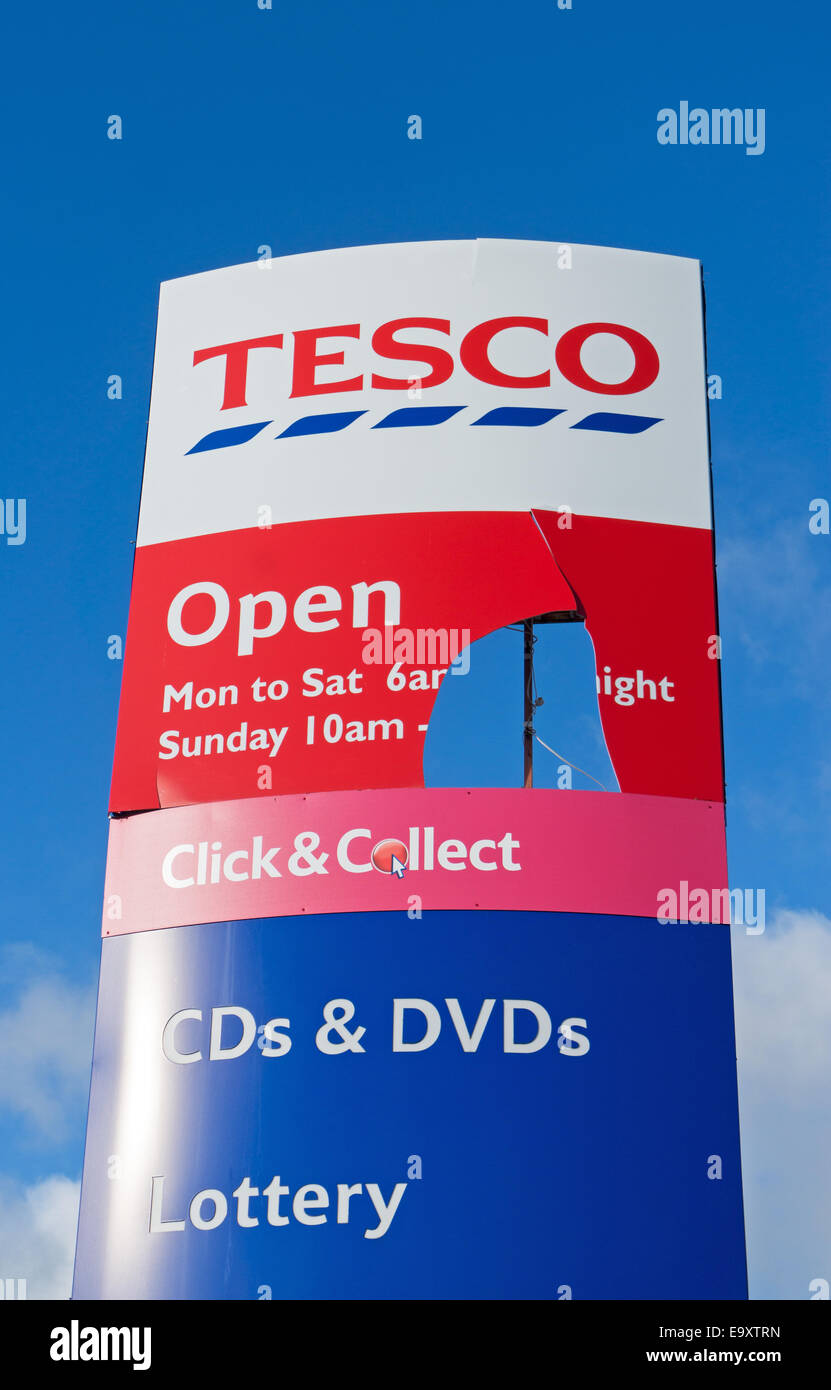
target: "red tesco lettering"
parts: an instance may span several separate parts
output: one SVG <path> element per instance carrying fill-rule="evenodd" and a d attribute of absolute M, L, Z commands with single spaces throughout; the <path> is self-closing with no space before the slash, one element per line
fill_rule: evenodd
<path fill-rule="evenodd" d="M 570 328 L 557 341 L 553 355 L 559 373 L 570 384 L 588 392 L 609 395 L 631 395 L 646 390 L 657 378 L 661 366 L 657 349 L 645 335 L 626 325 L 595 321 Z M 429 367 L 426 374 L 413 370 L 401 378 L 373 371 L 368 382 L 373 390 L 406 390 L 415 378 L 424 390 L 448 382 L 455 368 L 452 351 L 433 342 L 402 342 L 397 334 L 409 329 L 429 330 L 449 337 L 451 330 L 450 320 L 435 317 L 394 318 L 378 327 L 371 336 L 371 347 L 378 359 Z M 360 340 L 362 325 L 355 323 L 294 331 L 290 398 L 359 391 L 364 388 L 364 374 L 345 375 L 336 380 L 319 379 L 319 369 L 346 367 L 346 340 Z M 503 333 L 530 332 L 549 337 L 549 320 L 530 316 L 504 316 L 478 323 L 463 336 L 459 348 L 459 363 L 469 376 L 487 385 L 505 389 L 539 389 L 551 386 L 550 368 L 528 375 L 510 374 L 495 365 L 491 357 L 492 343 Z M 225 360 L 222 410 L 245 407 L 249 356 L 254 350 L 284 350 L 284 334 L 276 334 L 195 350 L 193 366 L 218 357 Z M 588 340 L 598 334 L 612 335 L 627 344 L 635 357 L 631 374 L 623 382 L 611 383 L 596 379 L 583 365 L 581 353 Z M 321 342 L 342 342 L 338 351 L 319 351 Z"/>

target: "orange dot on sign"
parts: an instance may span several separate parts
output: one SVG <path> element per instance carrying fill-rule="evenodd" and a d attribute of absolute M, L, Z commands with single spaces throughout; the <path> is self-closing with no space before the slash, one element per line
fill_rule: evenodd
<path fill-rule="evenodd" d="M 406 865 L 408 861 L 408 849 L 399 839 L 386 839 L 378 843 L 372 850 L 371 861 L 374 867 L 382 873 L 393 873 L 393 858 L 397 859 L 400 865 Z"/>

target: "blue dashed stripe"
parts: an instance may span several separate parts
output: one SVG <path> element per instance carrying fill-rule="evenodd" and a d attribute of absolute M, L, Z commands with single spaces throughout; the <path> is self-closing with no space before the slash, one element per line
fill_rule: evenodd
<path fill-rule="evenodd" d="M 285 438 L 341 431 L 367 412 L 355 411 L 353 412 L 328 413 L 302 417 L 295 421 L 275 438 Z"/>
<path fill-rule="evenodd" d="M 549 409 L 530 407 L 500 407 L 492 410 L 478 419 L 471 422 L 472 426 L 502 426 L 537 427 L 564 413 L 563 409 Z"/>
<path fill-rule="evenodd" d="M 215 431 L 208 434 L 198 441 L 187 453 L 192 454 L 204 451 L 229 447 L 247 442 L 269 425 L 273 421 L 267 421 L 254 424 L 243 425 Z"/>
<path fill-rule="evenodd" d="M 567 412 L 563 409 L 507 406 L 495 408 L 467 424 L 472 427 L 538 427 Z M 465 410 L 466 406 L 412 406 L 397 409 L 370 426 L 374 429 L 428 427 L 442 424 Z M 594 412 L 571 424 L 569 428 L 630 435 L 640 434 L 661 421 L 661 417 L 649 417 L 620 412 Z M 290 424 L 275 438 L 282 439 L 331 433 L 341 431 L 369 412 L 368 411 L 330 412 L 301 417 Z M 267 421 L 210 432 L 189 450 L 189 454 L 230 447 L 246 443 L 273 422 Z"/>
<path fill-rule="evenodd" d="M 371 427 L 375 429 L 385 428 L 416 427 L 430 426 L 443 423 L 464 409 L 464 406 L 418 406 L 397 409 Z"/>
<path fill-rule="evenodd" d="M 648 417 L 618 413 L 597 412 L 570 426 L 574 429 L 578 429 L 629 434 L 639 434 L 661 422 L 661 417 Z"/>

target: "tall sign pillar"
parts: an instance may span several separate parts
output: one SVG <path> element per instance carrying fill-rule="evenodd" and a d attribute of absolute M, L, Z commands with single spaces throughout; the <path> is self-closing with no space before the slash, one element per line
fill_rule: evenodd
<path fill-rule="evenodd" d="M 700 266 L 684 259 L 578 245 L 566 270 L 556 244 L 481 240 L 351 248 L 234 267 L 163 284 L 112 791 L 99 998 L 74 1291 L 76 1298 L 425 1298 L 746 1298 L 724 823 L 724 802 Z M 463 678 L 481 637 L 510 623 L 525 630 L 524 785 L 486 789 L 425 787 L 422 750 L 442 681 Z M 620 792 L 533 789 L 531 652 L 535 620 L 582 620 L 595 646 L 598 710 Z"/>

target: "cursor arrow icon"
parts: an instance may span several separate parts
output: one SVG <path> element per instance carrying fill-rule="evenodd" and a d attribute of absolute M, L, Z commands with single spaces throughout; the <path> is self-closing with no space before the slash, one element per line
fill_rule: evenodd
<path fill-rule="evenodd" d="M 403 878 L 405 869 L 405 864 L 393 853 L 391 863 L 391 873 L 395 875 L 400 879 Z"/>

